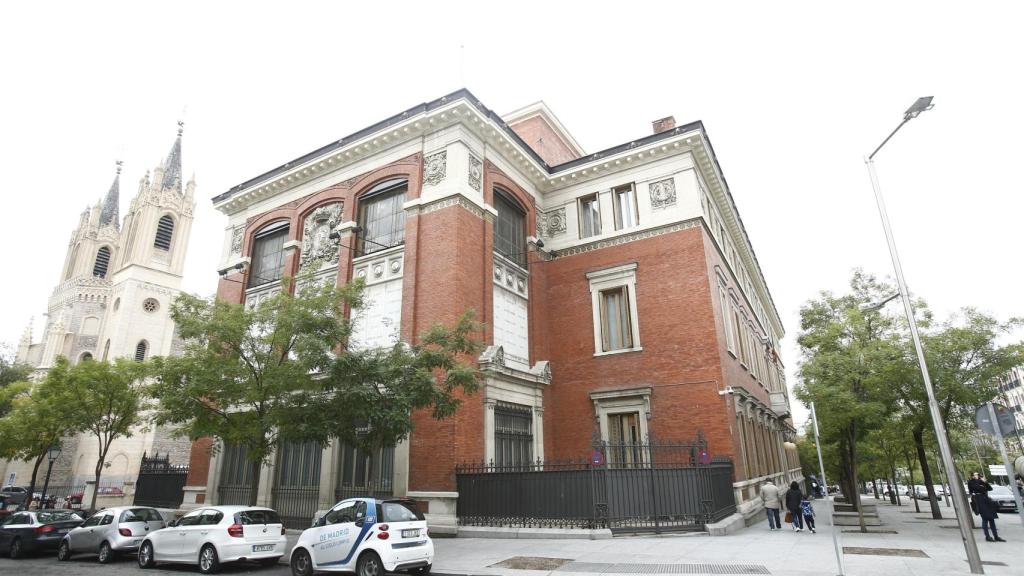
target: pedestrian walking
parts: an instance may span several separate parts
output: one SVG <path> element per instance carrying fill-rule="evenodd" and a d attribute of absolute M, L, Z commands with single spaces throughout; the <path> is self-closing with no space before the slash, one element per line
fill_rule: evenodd
<path fill-rule="evenodd" d="M 798 532 L 803 530 L 802 516 L 800 506 L 804 498 L 797 482 L 793 481 L 790 486 L 789 490 L 785 494 L 785 502 L 787 513 L 792 523 L 794 531 Z"/>
<path fill-rule="evenodd" d="M 805 499 L 800 502 L 801 513 L 804 523 L 811 533 L 816 533 L 815 526 L 815 513 L 811 502 L 809 499 Z"/>
<path fill-rule="evenodd" d="M 982 528 L 987 542 L 1007 542 L 999 536 L 995 522 L 998 517 L 998 505 L 987 495 L 992 488 L 985 478 L 976 471 L 968 483 L 968 489 L 971 495 L 972 510 L 982 517 Z"/>
<path fill-rule="evenodd" d="M 781 530 L 780 513 L 780 495 L 778 487 L 770 479 L 761 487 L 760 494 L 761 498 L 768 517 L 770 531 L 775 530 Z"/>

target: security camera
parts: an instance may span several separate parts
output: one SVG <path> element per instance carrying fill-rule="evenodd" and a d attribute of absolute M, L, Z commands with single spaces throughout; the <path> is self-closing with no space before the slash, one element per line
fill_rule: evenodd
<path fill-rule="evenodd" d="M 718 391 L 718 394 L 721 396 L 732 395 L 736 394 L 734 390 L 731 386 L 727 386 L 727 387 L 723 389 Z"/>

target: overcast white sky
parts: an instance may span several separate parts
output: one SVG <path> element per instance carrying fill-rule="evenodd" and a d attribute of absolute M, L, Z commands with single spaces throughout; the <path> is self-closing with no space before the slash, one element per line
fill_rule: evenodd
<path fill-rule="evenodd" d="M 793 384 L 799 306 L 822 289 L 843 290 L 854 266 L 885 276 L 891 268 L 863 159 L 900 120 L 902 111 L 921 95 L 935 95 L 936 108 L 908 125 L 876 159 L 909 284 L 941 314 L 969 304 L 1002 316 L 1023 315 L 1020 226 L 1024 207 L 1020 173 L 1024 116 L 1021 105 L 1024 3 L 863 2 L 747 3 L 672 2 L 655 8 L 644 3 L 472 2 L 359 2 L 289 3 L 236 2 L 8 3 L 1 10 L 0 154 L 7 218 L 0 237 L 9 254 L 0 303 L 0 341 L 15 345 L 31 316 L 39 339 L 48 295 L 58 281 L 69 236 L 82 210 L 102 197 L 114 176 L 114 159 L 123 159 L 121 211 L 123 215 L 141 177 L 167 154 L 185 105 L 184 172 L 196 174 L 198 205 L 184 280 L 187 291 L 212 294 L 226 219 L 211 208 L 211 197 L 270 168 L 414 105 L 465 86 L 499 114 L 543 98 L 587 151 L 594 151 L 649 134 L 651 120 L 673 114 L 680 123 L 703 119 L 786 327 L 784 352 Z M 806 412 L 796 406 L 798 427 Z"/>

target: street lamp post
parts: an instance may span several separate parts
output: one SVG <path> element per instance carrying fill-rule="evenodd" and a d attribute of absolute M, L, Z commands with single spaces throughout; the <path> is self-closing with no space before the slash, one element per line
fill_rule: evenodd
<path fill-rule="evenodd" d="M 891 228 L 885 204 L 879 185 L 873 158 L 890 139 L 908 122 L 922 113 L 932 108 L 932 97 L 921 97 L 904 114 L 904 119 L 865 160 L 879 211 L 906 316 L 915 348 L 928 400 L 928 406 L 943 462 L 947 470 L 955 470 L 948 438 L 930 378 L 924 353 L 919 335 L 909 291 L 906 284 Z M 958 482 L 950 482 L 953 493 L 953 503 L 971 572 L 975 574 L 985 574 L 967 513 L 968 507 L 963 486 Z"/>
<path fill-rule="evenodd" d="M 61 447 L 58 445 L 54 445 L 50 447 L 47 456 L 49 461 L 39 506 L 40 509 L 44 509 L 46 501 L 48 486 L 54 462 L 58 459 L 61 453 Z"/>

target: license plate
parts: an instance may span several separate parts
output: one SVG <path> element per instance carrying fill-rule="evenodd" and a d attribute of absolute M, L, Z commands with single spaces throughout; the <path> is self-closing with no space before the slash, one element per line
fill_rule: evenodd
<path fill-rule="evenodd" d="M 274 551 L 274 545 L 252 545 L 252 552 L 259 552 Z"/>
<path fill-rule="evenodd" d="M 416 537 L 420 534 L 418 529 L 406 529 L 402 531 L 402 538 L 411 538 Z"/>

